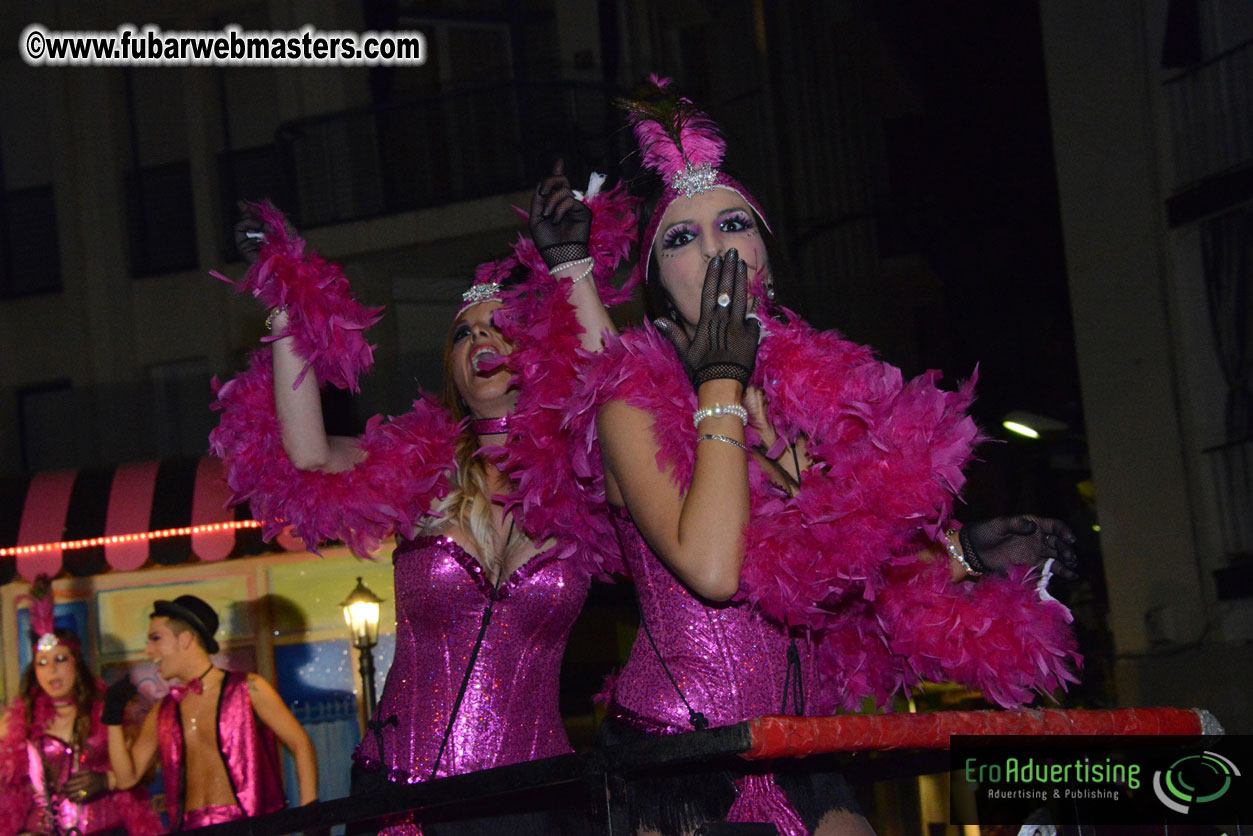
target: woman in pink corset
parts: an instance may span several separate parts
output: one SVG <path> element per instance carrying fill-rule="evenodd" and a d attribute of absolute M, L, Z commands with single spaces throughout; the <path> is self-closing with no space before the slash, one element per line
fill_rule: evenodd
<path fill-rule="evenodd" d="M 287 524 L 310 545 L 338 538 L 364 557 L 395 536 L 396 651 L 372 724 L 354 755 L 356 784 L 367 789 L 385 781 L 409 783 L 571 752 L 557 707 L 561 654 L 594 575 L 604 571 L 604 548 L 613 542 L 605 521 L 589 520 L 571 476 L 556 409 L 576 384 L 578 348 L 598 348 L 602 331 L 612 328 L 599 297 L 618 293 L 606 282 L 633 240 L 632 203 L 617 190 L 604 195 L 593 187 L 578 201 L 559 169 L 535 191 L 531 216 L 533 239 L 519 241 L 510 257 L 480 265 L 449 330 L 444 353 L 445 382 L 440 398 L 419 397 L 411 412 L 390 420 L 373 418 L 360 438 L 328 437 L 323 427 L 318 389 L 327 383 L 352 390 L 371 358 L 361 333 L 379 314 L 354 301 L 338 268 L 309 253 L 272 206 L 250 208 L 236 233 L 252 265 L 242 285 L 272 308 L 270 348 L 254 353 L 250 370 L 219 389 L 223 419 L 211 439 L 239 501 L 247 498 L 270 536 Z M 474 826 L 512 834 L 552 831 L 552 817 L 536 815 L 481 819 Z M 416 824 L 390 821 L 392 834 L 418 832 Z M 424 825 L 428 834 L 454 825 Z"/>
<path fill-rule="evenodd" d="M 83 836 L 151 836 L 163 831 L 143 789 L 115 791 L 116 780 L 109 768 L 106 728 L 101 722 L 104 688 L 87 667 L 77 635 L 54 625 L 51 592 L 42 578 L 32 591 L 30 612 L 33 637 L 32 660 L 22 676 L 19 693 L 4 715 L 0 729 L 0 836 L 22 833 L 55 834 L 75 830 Z"/>
<path fill-rule="evenodd" d="M 640 218 L 640 267 L 652 324 L 607 340 L 574 402 L 572 420 L 603 453 L 604 491 L 640 601 L 642 629 L 615 686 L 602 740 L 608 743 L 724 725 L 771 713 L 826 714 L 858 708 L 864 696 L 883 702 L 924 678 L 960 680 L 1005 706 L 1023 702 L 1074 677 L 1067 664 L 1076 658 L 1066 610 L 1043 591 L 1042 572 L 1072 573 L 1074 539 L 1061 523 L 1023 516 L 961 527 L 950 516 L 978 432 L 965 412 L 972 390 L 941 391 L 934 373 L 909 382 L 863 347 L 814 330 L 776 302 L 772 231 L 753 194 L 721 168 L 724 145 L 714 124 L 665 80 L 655 78 L 644 97 L 627 103 L 645 165 L 658 177 Z M 845 780 L 816 759 L 760 764 L 735 762 L 676 768 L 633 783 L 629 796 L 638 833 L 686 834 L 715 822 L 767 822 L 787 836 L 870 832 Z"/>

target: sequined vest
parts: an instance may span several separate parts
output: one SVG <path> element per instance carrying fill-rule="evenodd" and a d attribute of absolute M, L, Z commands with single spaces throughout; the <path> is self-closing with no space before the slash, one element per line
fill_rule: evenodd
<path fill-rule="evenodd" d="M 276 811 L 285 806 L 276 742 L 272 731 L 258 720 L 252 708 L 247 686 L 247 673 L 226 671 L 220 692 L 217 715 L 218 738 L 221 755 L 239 807 L 250 817 Z M 185 789 L 185 751 L 179 704 L 167 695 L 159 705 L 158 736 L 166 805 L 172 830 L 181 830 Z"/>

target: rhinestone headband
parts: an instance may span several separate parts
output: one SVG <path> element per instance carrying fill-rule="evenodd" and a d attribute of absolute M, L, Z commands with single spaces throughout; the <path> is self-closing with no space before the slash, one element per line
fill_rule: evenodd
<path fill-rule="evenodd" d="M 712 189 L 718 185 L 718 171 L 709 161 L 696 165 L 688 161 L 684 167 L 673 174 L 670 185 L 677 192 L 688 198 L 701 194 Z"/>
<path fill-rule="evenodd" d="M 485 301 L 494 300 L 499 298 L 501 286 L 499 283 L 489 282 L 474 285 L 462 293 L 462 301 L 466 304 L 473 304 Z"/>

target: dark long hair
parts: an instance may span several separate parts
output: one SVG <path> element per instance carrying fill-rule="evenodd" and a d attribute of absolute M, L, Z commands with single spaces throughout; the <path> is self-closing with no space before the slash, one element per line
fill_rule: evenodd
<path fill-rule="evenodd" d="M 65 650 L 73 657 L 76 680 L 71 696 L 77 709 L 72 744 L 77 747 L 85 746 L 90 733 L 94 704 L 99 695 L 95 676 L 86 664 L 78 637 L 73 631 L 65 628 L 55 628 L 54 633 Z M 44 692 L 36 676 L 36 661 L 33 657 L 22 676 L 19 690 L 24 702 L 28 727 L 33 727 L 36 699 Z M 32 645 L 37 638 L 33 634 L 31 638 Z"/>

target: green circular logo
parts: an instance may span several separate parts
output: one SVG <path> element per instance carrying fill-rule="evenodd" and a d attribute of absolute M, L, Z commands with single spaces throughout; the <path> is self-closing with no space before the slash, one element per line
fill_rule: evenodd
<path fill-rule="evenodd" d="M 1235 764 L 1225 757 L 1206 750 L 1202 755 L 1191 755 L 1180 758 L 1164 771 L 1156 770 L 1153 779 L 1153 788 L 1160 802 L 1167 808 L 1186 815 L 1192 806 L 1214 801 L 1224 796 L 1232 786 L 1233 778 L 1242 776 Z"/>

